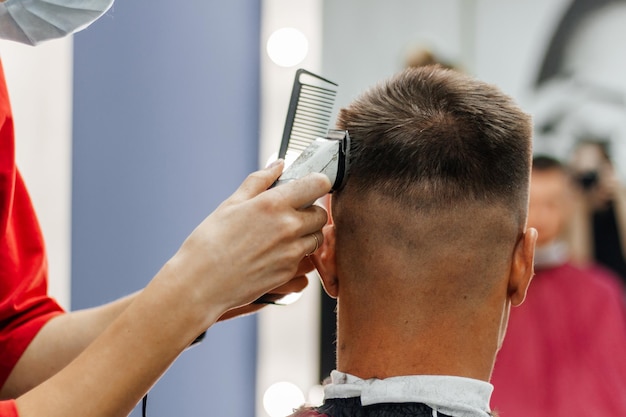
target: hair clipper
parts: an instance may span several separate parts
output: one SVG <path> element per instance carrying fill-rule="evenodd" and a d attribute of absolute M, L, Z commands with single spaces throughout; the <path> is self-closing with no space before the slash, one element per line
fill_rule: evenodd
<path fill-rule="evenodd" d="M 301 178 L 312 172 L 318 172 L 327 176 L 330 180 L 332 184 L 331 192 L 335 191 L 340 189 L 344 183 L 348 173 L 349 167 L 350 139 L 348 131 L 337 130 L 329 130 L 327 134 L 326 138 L 316 138 L 297 158 L 283 173 L 274 185 L 280 185 L 295 179 Z"/>

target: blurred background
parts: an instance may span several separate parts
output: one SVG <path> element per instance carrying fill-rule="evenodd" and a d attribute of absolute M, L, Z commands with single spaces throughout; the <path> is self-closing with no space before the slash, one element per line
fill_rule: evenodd
<path fill-rule="evenodd" d="M 367 87 L 426 56 L 495 84 L 515 98 L 535 118 L 535 149 L 566 159 L 579 140 L 591 138 L 610 144 L 611 156 L 620 180 L 626 178 L 626 116 L 624 112 L 626 56 L 617 41 L 626 35 L 626 2 L 614 0 L 347 0 L 273 0 L 189 1 L 177 4 L 120 0 L 95 24 L 72 38 L 51 42 L 35 48 L 1 42 L 0 51 L 15 114 L 17 158 L 39 214 L 49 253 L 51 293 L 67 308 L 78 309 L 100 304 L 142 288 L 199 221 L 231 194 L 248 173 L 264 165 L 278 149 L 295 69 L 303 67 L 339 83 L 338 107 L 346 104 Z M 262 314 L 215 325 L 202 344 L 184 353 L 152 390 L 147 408 L 151 417 L 178 415 L 190 417 L 212 415 L 273 417 L 283 415 L 296 403 L 321 401 L 319 384 L 333 366 L 333 302 L 321 294 L 316 277 L 295 304 L 267 309 Z"/>

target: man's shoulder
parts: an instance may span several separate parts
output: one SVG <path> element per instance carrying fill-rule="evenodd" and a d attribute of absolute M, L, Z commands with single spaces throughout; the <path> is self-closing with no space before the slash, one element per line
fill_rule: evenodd
<path fill-rule="evenodd" d="M 575 273 L 571 273 L 570 277 L 583 284 L 585 292 L 594 292 L 600 294 L 617 294 L 621 296 L 624 290 L 621 280 L 617 274 L 611 270 L 599 264 L 593 263 L 582 266 L 577 266 L 571 265 L 570 272 L 575 270 Z"/>
<path fill-rule="evenodd" d="M 543 274 L 554 284 L 560 284 L 565 283 L 576 286 L 583 285 L 587 291 L 614 292 L 621 292 L 622 288 L 620 278 L 612 271 L 596 263 L 581 265 L 575 264 L 570 261 L 558 267 L 546 270 L 542 270 L 537 273 L 539 279 L 543 278 Z"/>

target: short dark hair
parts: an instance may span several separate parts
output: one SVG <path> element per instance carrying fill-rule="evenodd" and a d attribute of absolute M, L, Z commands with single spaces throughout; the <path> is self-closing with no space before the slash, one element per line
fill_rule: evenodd
<path fill-rule="evenodd" d="M 336 197 L 347 191 L 360 193 L 379 192 L 399 202 L 421 209 L 440 209 L 449 204 L 478 201 L 503 204 L 515 210 L 522 210 L 525 217 L 531 156 L 532 129 L 530 117 L 519 109 L 512 99 L 493 86 L 456 71 L 433 66 L 407 69 L 383 83 L 367 91 L 339 113 L 338 128 L 349 131 L 352 141 L 350 172 L 345 188 Z"/>

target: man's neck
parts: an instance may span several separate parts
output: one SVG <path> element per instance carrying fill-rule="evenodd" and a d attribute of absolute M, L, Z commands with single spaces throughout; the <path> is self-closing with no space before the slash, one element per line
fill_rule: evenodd
<path fill-rule="evenodd" d="M 406 332 L 399 331 L 397 323 L 391 325 L 385 320 L 348 320 L 349 314 L 342 316 L 340 305 L 338 321 L 337 358 L 337 370 L 365 379 L 374 378 L 382 379 L 394 376 L 413 375 L 452 375 L 489 381 L 498 344 L 499 323 L 488 324 L 478 319 L 475 326 L 456 325 L 446 321 L 425 326 Z"/>

